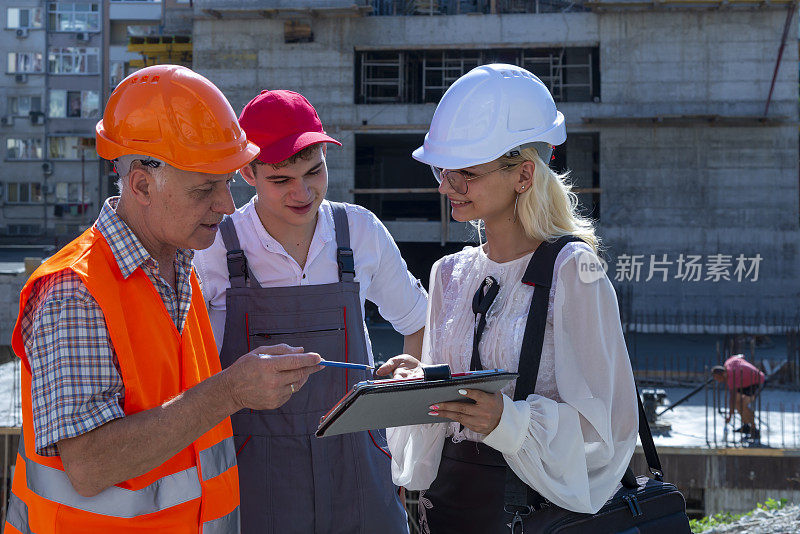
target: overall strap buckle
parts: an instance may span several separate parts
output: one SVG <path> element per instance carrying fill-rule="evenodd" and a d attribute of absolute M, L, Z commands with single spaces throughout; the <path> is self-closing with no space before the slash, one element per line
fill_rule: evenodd
<path fill-rule="evenodd" d="M 352 249 L 343 247 L 337 247 L 337 260 L 340 280 L 344 280 L 343 275 L 347 274 L 355 276 L 354 259 Z"/>
<path fill-rule="evenodd" d="M 231 250 L 226 253 L 227 264 L 229 273 L 229 278 L 232 287 L 242 287 L 247 285 L 248 277 L 247 259 L 242 249 L 234 249 L 236 250 Z"/>

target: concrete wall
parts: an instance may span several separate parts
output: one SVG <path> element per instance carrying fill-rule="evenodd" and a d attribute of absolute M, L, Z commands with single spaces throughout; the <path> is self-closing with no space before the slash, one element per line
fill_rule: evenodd
<path fill-rule="evenodd" d="M 327 129 L 345 145 L 329 150 L 330 198 L 349 200 L 353 182 L 356 133 L 424 133 L 435 108 L 433 104 L 354 105 L 356 50 L 577 46 L 600 46 L 601 102 L 559 104 L 567 119 L 568 132 L 599 132 L 601 204 L 600 227 L 613 279 L 619 255 L 664 255 L 672 262 L 668 282 L 646 281 L 649 260 L 639 281 L 617 281 L 625 313 L 632 322 L 665 324 L 703 323 L 693 331 L 712 331 L 703 324 L 739 322 L 787 322 L 800 296 L 800 213 L 798 185 L 798 57 L 796 40 L 788 39 L 769 111 L 769 121 L 758 122 L 766 103 L 786 15 L 786 9 L 650 11 L 591 13 L 338 18 L 317 17 L 310 19 L 315 42 L 284 44 L 282 19 L 239 17 L 229 10 L 218 20 L 195 8 L 194 67 L 219 85 L 237 111 L 262 88 L 289 88 L 304 93 L 317 108 Z M 675 279 L 679 254 L 701 255 L 704 264 L 712 254 L 762 258 L 758 281 L 685 282 Z M 438 221 L 413 225 L 389 225 L 398 241 L 438 240 Z M 241 200 L 252 194 L 247 188 L 236 192 Z M 702 118 L 715 115 L 723 117 L 714 123 Z M 797 36 L 797 17 L 789 36 Z M 735 262 L 727 271 L 734 275 Z"/>
<path fill-rule="evenodd" d="M 702 495 L 704 513 L 709 515 L 721 512 L 747 513 L 769 498 L 777 499 L 787 498 L 790 503 L 800 502 L 800 486 L 798 482 L 798 458 L 796 450 L 776 449 L 701 449 L 677 447 L 659 447 L 659 459 L 663 468 L 664 480 L 674 484 L 686 495 Z M 642 475 L 648 472 L 646 461 L 639 445 L 632 461 L 632 467 L 635 474 Z"/>
<path fill-rule="evenodd" d="M 620 254 L 643 255 L 648 268 L 651 253 L 676 263 L 681 254 L 703 255 L 703 263 L 713 254 L 762 258 L 758 281 L 676 281 L 678 265 L 671 264 L 667 283 L 657 277 L 646 283 L 644 271 L 640 282 L 618 283 L 628 317 L 635 323 L 663 323 L 652 315 L 673 316 L 666 321 L 686 324 L 684 331 L 713 332 L 720 322 L 737 331 L 736 322 L 753 323 L 759 313 L 766 323 L 796 322 L 800 284 L 798 180 L 798 64 L 796 44 L 791 38 L 785 50 L 768 116 L 779 120 L 774 125 L 742 124 L 734 126 L 715 126 L 698 123 L 669 126 L 607 125 L 600 130 L 602 209 L 600 229 L 607 242 L 612 266 Z M 743 12 L 623 13 L 607 14 L 600 17 L 603 113 L 631 117 L 665 115 L 761 116 L 764 112 L 785 19 L 784 10 Z M 695 320 L 694 313 L 713 315 Z"/>

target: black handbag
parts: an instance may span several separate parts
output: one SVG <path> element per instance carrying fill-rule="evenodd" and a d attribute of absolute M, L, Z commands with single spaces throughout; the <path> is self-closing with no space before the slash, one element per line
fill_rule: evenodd
<path fill-rule="evenodd" d="M 556 506 L 546 501 L 537 507 L 521 506 L 506 502 L 506 510 L 515 514 L 510 526 L 512 534 L 612 534 L 691 534 L 684 497 L 674 485 L 663 481 L 663 475 L 647 421 L 639 400 L 639 433 L 652 478 L 645 476 L 633 477 L 630 467 L 622 481 L 623 487 L 595 514 L 573 512 Z M 514 483 L 508 475 L 505 495 L 509 496 L 509 485 Z M 509 470 L 519 484 L 525 484 Z M 540 496 L 539 502 L 544 501 Z M 526 492 L 529 487 L 525 485 Z"/>
<path fill-rule="evenodd" d="M 645 476 L 635 477 L 629 466 L 622 480 L 622 488 L 595 514 L 578 513 L 558 507 L 545 499 L 516 476 L 511 469 L 507 467 L 505 491 L 505 511 L 513 516 L 509 525 L 511 534 L 613 534 L 691 534 L 684 497 L 674 485 L 663 481 L 663 473 L 646 416 L 637 392 L 639 419 L 639 435 L 652 478 Z M 555 260 L 561 249 L 568 243 L 580 240 L 573 236 L 565 236 L 552 243 L 544 242 L 535 251 L 523 276 L 522 282 L 535 287 L 522 343 L 514 400 L 524 400 L 534 392 L 539 368 Z M 485 321 L 485 316 L 498 290 L 496 281 L 487 279 L 473 298 L 473 310 L 476 314 L 476 325 L 471 368 L 482 369 L 478 352 L 478 345 Z"/>

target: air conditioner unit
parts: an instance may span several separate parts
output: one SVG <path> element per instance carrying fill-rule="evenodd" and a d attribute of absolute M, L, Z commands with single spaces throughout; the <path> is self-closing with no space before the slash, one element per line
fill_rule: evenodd
<path fill-rule="evenodd" d="M 49 161 L 44 161 L 41 166 L 43 174 L 47 175 L 51 175 L 53 172 L 53 163 Z"/>
<path fill-rule="evenodd" d="M 0 124 L 3 126 L 13 126 L 14 122 L 14 118 L 11 114 L 7 116 L 3 116 L 0 120 Z"/>
<path fill-rule="evenodd" d="M 21 28 L 16 30 L 16 37 L 19 39 L 23 39 L 28 37 L 29 32 L 28 28 Z"/>
<path fill-rule="evenodd" d="M 28 75 L 26 74 L 16 74 L 15 77 L 15 82 L 18 83 L 27 83 L 28 79 Z"/>
<path fill-rule="evenodd" d="M 79 32 L 75 34 L 75 36 L 76 40 L 81 41 L 88 41 L 92 38 L 91 37 L 90 33 L 86 32 Z"/>

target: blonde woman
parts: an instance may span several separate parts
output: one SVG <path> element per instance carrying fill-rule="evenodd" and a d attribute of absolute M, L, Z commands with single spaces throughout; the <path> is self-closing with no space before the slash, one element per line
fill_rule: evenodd
<path fill-rule="evenodd" d="M 440 259 L 432 268 L 422 364 L 447 363 L 455 373 L 477 368 L 517 371 L 526 323 L 535 288 L 523 282 L 523 276 L 537 248 L 559 246 L 555 259 L 535 391 L 525 398 L 514 401 L 515 382 L 494 395 L 475 390 L 463 391 L 475 403 L 440 403 L 431 406 L 431 415 L 443 418 L 443 423 L 389 429 L 393 482 L 410 490 L 423 490 L 420 501 L 421 530 L 435 534 L 454 532 L 507 533 L 515 517 L 504 510 L 507 468 L 531 490 L 528 503 L 534 511 L 544 503 L 586 513 L 596 512 L 616 490 L 635 449 L 638 421 L 634 382 L 620 324 L 615 293 L 596 257 L 598 242 L 591 222 L 576 214 L 576 199 L 564 179 L 548 167 L 553 147 L 566 141 L 564 121 L 545 85 L 530 72 L 512 65 L 493 64 L 475 68 L 454 83 L 437 107 L 425 144 L 414 152 L 415 158 L 432 166 L 442 194 L 448 195 L 454 219 L 479 224 L 486 236 L 483 244 Z M 479 330 L 473 308 L 473 296 L 488 285 L 500 286 Z M 405 355 L 389 361 L 378 373 L 404 376 L 420 374 L 419 362 Z M 524 518 L 525 527 L 535 521 L 535 512 Z M 475 330 L 482 331 L 474 348 Z"/>

